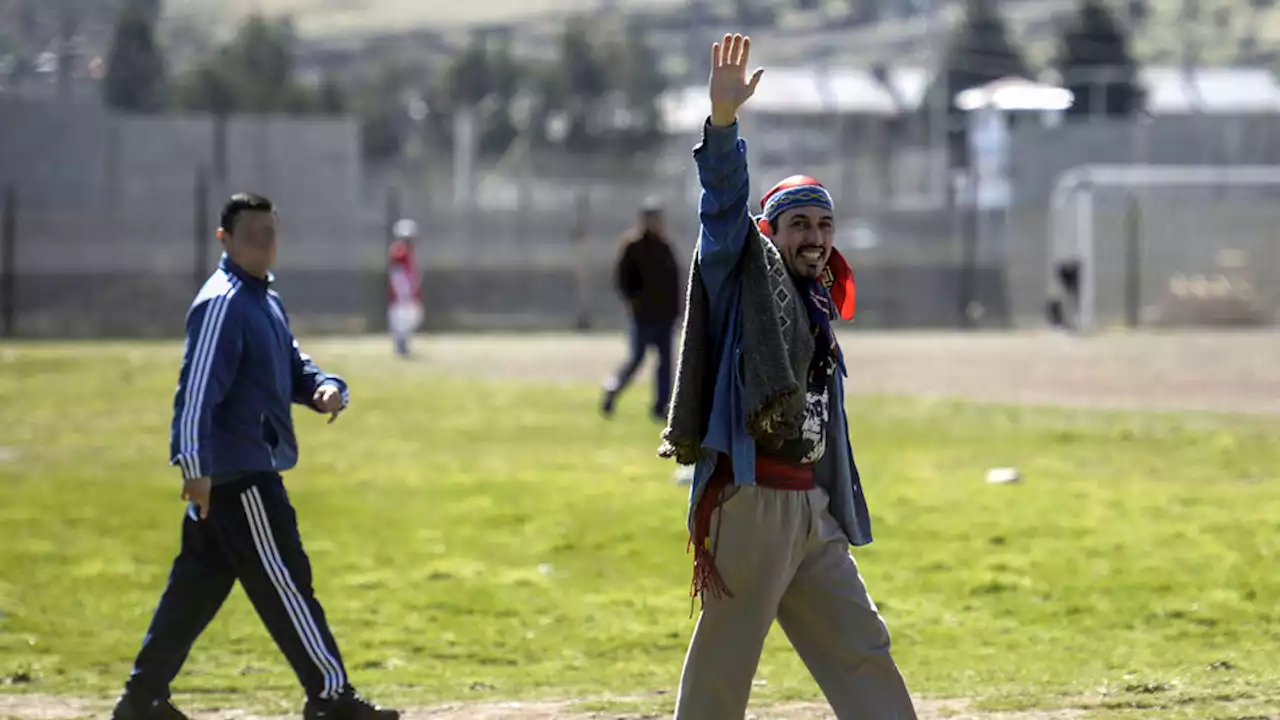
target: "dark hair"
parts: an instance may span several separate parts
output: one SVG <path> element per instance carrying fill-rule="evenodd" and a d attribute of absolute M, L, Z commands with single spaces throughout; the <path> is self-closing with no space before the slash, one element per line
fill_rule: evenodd
<path fill-rule="evenodd" d="M 241 213 L 252 211 L 257 212 L 271 212 L 275 209 L 273 203 L 265 197 L 252 193 L 237 193 L 229 198 L 223 207 L 220 216 L 219 227 L 227 233 L 233 233 L 236 221 Z"/>

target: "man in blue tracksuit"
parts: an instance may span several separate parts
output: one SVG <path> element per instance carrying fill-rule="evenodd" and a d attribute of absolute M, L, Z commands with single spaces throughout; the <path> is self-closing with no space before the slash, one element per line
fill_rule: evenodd
<path fill-rule="evenodd" d="M 113 720 L 185 720 L 185 716 L 170 703 L 170 687 L 193 645 L 239 581 L 271 635 L 292 666 L 308 697 L 303 716 L 309 720 L 395 720 L 400 714 L 369 703 L 354 692 L 321 607 L 313 593 L 310 562 L 302 548 L 295 515 L 279 473 L 295 466 L 299 455 L 291 417 L 291 403 L 306 405 L 335 419 L 348 404 L 348 389 L 341 377 L 326 374 L 299 349 L 278 294 L 270 288 L 276 252 L 275 213 L 270 200 L 251 194 L 236 194 L 223 208 L 218 236 L 226 253 L 186 315 L 186 341 L 171 425 L 171 463 L 181 469 L 184 482 L 182 497 L 189 502 L 183 522 L 181 549 L 122 696 L 113 713 Z"/>

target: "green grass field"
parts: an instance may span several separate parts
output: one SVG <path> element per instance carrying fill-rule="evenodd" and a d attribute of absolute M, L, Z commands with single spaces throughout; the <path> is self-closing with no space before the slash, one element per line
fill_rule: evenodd
<path fill-rule="evenodd" d="M 895 637 L 897 658 L 920 697 L 973 699 L 986 708 L 1085 708 L 1090 716 L 1113 718 L 1257 718 L 1280 708 L 1280 422 L 1273 418 L 1018 409 L 948 401 L 858 397 L 849 401 L 855 446 L 869 495 L 878 541 L 856 555 Z M 691 623 L 683 523 L 687 489 L 671 483 L 672 466 L 654 457 L 658 428 L 642 417 L 648 388 L 637 388 L 612 424 L 597 418 L 593 385 L 460 380 L 411 363 L 335 350 L 316 359 L 351 382 L 354 407 L 331 427 L 306 409 L 296 411 L 304 460 L 287 476 L 323 601 L 357 684 L 382 702 L 416 707 L 496 699 L 582 698 L 588 706 L 668 714 Z M 179 347 L 175 344 L 7 344 L 0 352 L 0 691 L 110 700 L 123 681 L 177 548 L 182 510 L 177 472 L 167 467 L 167 432 Z M 196 649 L 175 690 L 185 707 L 247 706 L 271 713 L 294 713 L 300 691 L 238 589 Z M 821 696 L 780 632 L 769 639 L 752 702 L 757 707 Z M 982 482 L 987 467 L 1021 467 L 1027 481 L 1000 487 Z"/>

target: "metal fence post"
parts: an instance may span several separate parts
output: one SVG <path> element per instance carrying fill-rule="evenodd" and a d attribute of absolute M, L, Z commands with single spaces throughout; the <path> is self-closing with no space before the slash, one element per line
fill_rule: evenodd
<path fill-rule="evenodd" d="M 16 331 L 16 288 L 17 198 L 15 189 L 10 186 L 5 189 L 3 200 L 3 206 L 0 210 L 0 334 L 6 337 L 12 337 Z"/>
<path fill-rule="evenodd" d="M 575 250 L 576 261 L 575 266 L 575 279 L 578 303 L 578 316 L 576 320 L 576 327 L 581 333 L 591 329 L 592 323 L 590 283 L 591 269 L 591 254 L 589 250 L 588 227 L 588 219 L 590 208 L 588 191 L 584 188 L 579 188 L 575 195 L 571 240 Z"/>
<path fill-rule="evenodd" d="M 203 286 L 209 272 L 208 265 L 209 235 L 211 231 L 209 224 L 209 210 L 208 206 L 209 186 L 208 174 L 205 166 L 201 166 L 196 170 L 194 185 L 193 241 L 194 246 L 193 270 L 196 287 Z"/>
<path fill-rule="evenodd" d="M 220 184 L 225 184 L 228 177 L 228 151 L 227 128 L 228 116 L 223 112 L 216 112 L 213 119 L 213 149 L 214 171 Z"/>
<path fill-rule="evenodd" d="M 1126 320 L 1129 329 L 1137 329 L 1140 323 L 1141 291 L 1141 263 L 1140 240 L 1142 217 L 1139 199 L 1131 193 L 1127 199 L 1125 220 L 1126 260 L 1125 266 L 1126 274 L 1125 288 L 1126 294 Z"/>
<path fill-rule="evenodd" d="M 395 240 L 394 233 L 394 227 L 396 223 L 401 217 L 401 200 L 398 186 L 394 185 L 388 186 L 385 209 L 385 239 L 386 249 L 389 249 Z"/>
<path fill-rule="evenodd" d="M 961 274 L 959 280 L 960 296 L 959 309 L 961 328 L 971 329 L 976 325 L 975 306 L 977 296 L 978 274 L 978 247 L 980 227 L 980 173 L 970 169 L 968 176 L 969 183 L 968 206 L 963 209 L 963 219 L 961 245 Z"/>

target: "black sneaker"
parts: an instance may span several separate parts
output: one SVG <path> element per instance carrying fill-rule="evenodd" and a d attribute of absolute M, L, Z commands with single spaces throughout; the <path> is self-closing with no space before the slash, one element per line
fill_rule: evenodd
<path fill-rule="evenodd" d="M 190 720 L 187 716 L 173 705 L 169 699 L 158 699 L 146 700 L 134 697 L 126 692 L 117 703 L 112 713 L 111 720 Z"/>
<path fill-rule="evenodd" d="M 397 710 L 383 708 L 366 700 L 353 690 L 334 699 L 318 699 L 308 700 L 304 708 L 303 720 L 398 720 L 401 713 Z"/>
<path fill-rule="evenodd" d="M 617 396 L 616 391 L 606 391 L 603 394 L 600 405 L 600 411 L 602 416 L 607 419 L 612 417 L 614 414 Z"/>

